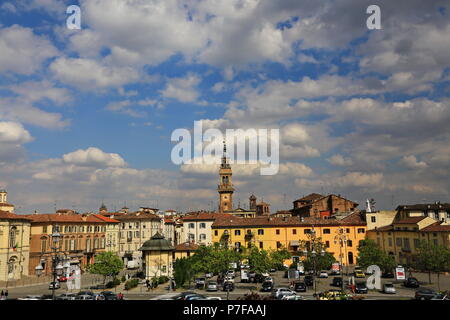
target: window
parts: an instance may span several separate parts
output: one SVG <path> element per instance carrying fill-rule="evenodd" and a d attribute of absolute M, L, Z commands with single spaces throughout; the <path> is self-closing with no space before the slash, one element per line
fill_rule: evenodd
<path fill-rule="evenodd" d="M 328 229 L 323 229 L 323 233 L 326 234 L 330 234 L 330 229 L 326 228 Z"/>
<path fill-rule="evenodd" d="M 278 249 L 282 247 L 282 246 L 281 242 L 277 241 L 276 245 Z M 294 251 L 298 250 L 297 249 L 297 247 L 294 247 Z"/>
<path fill-rule="evenodd" d="M 200 241 L 205 240 L 206 240 L 206 234 L 203 234 L 203 233 L 199 235 L 199 239 Z"/>
<path fill-rule="evenodd" d="M 48 239 L 44 238 L 42 239 L 41 240 L 41 252 L 46 252 L 47 246 L 47 240 Z"/>
<path fill-rule="evenodd" d="M 433 242 L 434 246 L 438 246 L 438 240 L 437 239 L 433 239 Z"/>
<path fill-rule="evenodd" d="M 365 233 L 365 229 L 363 228 L 358 228 L 357 231 L 357 233 Z"/>
<path fill-rule="evenodd" d="M 16 235 L 17 229 L 14 225 L 10 230 L 9 241 L 9 247 L 11 248 L 15 248 L 17 243 L 16 240 Z"/>
<path fill-rule="evenodd" d="M 200 224 L 199 228 L 202 229 L 206 229 L 206 223 L 200 223 Z"/>
<path fill-rule="evenodd" d="M 346 233 L 350 233 L 350 228 L 346 228 Z"/>
<path fill-rule="evenodd" d="M 330 242 L 328 241 L 325 242 L 325 247 L 328 248 L 330 247 Z"/>
<path fill-rule="evenodd" d="M 235 242 L 235 248 L 239 249 L 241 247 L 241 243 L 239 242 Z"/>
<path fill-rule="evenodd" d="M 392 247 L 392 242 L 393 244 L 392 238 L 388 238 L 388 246 Z"/>
<path fill-rule="evenodd" d="M 292 234 L 295 234 L 293 235 L 297 234 L 297 230 L 296 229 L 292 229 Z"/>
<path fill-rule="evenodd" d="M 376 223 L 376 218 L 377 217 L 373 216 L 372 215 L 371 220 L 372 223 Z"/>
<path fill-rule="evenodd" d="M 189 223 L 188 227 L 191 229 L 195 228 L 195 227 L 194 223 Z"/>
<path fill-rule="evenodd" d="M 138 238 L 139 238 L 140 234 L 139 231 L 136 231 L 135 233 L 135 237 Z"/>
<path fill-rule="evenodd" d="M 259 248 L 262 249 L 263 249 L 264 245 L 263 247 L 263 243 L 261 240 L 259 243 Z"/>
<path fill-rule="evenodd" d="M 347 245 L 348 247 L 352 247 L 352 240 L 347 240 Z"/>
<path fill-rule="evenodd" d="M 262 229 L 258 229 L 258 235 L 264 235 L 264 230 Z"/>
<path fill-rule="evenodd" d="M 414 246 L 415 248 L 419 248 L 420 244 L 420 240 L 418 239 L 414 239 Z"/>
<path fill-rule="evenodd" d="M 218 236 L 218 230 L 215 230 L 214 233 L 215 236 Z"/>
<path fill-rule="evenodd" d="M 41 232 L 46 233 L 47 233 L 47 226 L 43 226 L 43 231 Z"/>
<path fill-rule="evenodd" d="M 276 229 L 276 235 L 280 235 L 280 230 L 278 229 Z"/>
<path fill-rule="evenodd" d="M 434 214 L 435 219 L 439 220 L 439 212 L 436 211 Z"/>
<path fill-rule="evenodd" d="M 195 235 L 191 233 L 189 233 L 188 236 L 188 241 L 195 241 Z"/>
<path fill-rule="evenodd" d="M 402 245 L 402 239 L 400 238 L 396 238 L 396 246 L 401 247 Z"/>
<path fill-rule="evenodd" d="M 241 233 L 240 230 L 235 230 L 234 232 L 235 236 L 240 236 Z"/>
<path fill-rule="evenodd" d="M 304 234 L 310 234 L 311 233 L 311 229 L 304 229 Z"/>

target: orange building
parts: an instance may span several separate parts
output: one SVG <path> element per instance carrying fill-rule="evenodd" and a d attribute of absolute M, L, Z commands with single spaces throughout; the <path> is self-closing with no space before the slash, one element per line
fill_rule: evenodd
<path fill-rule="evenodd" d="M 51 234 L 57 230 L 61 234 L 61 238 L 58 248 L 57 253 L 65 257 L 66 261 L 73 265 L 79 265 L 82 270 L 88 265 L 94 262 L 96 253 L 105 251 L 107 222 L 93 215 L 71 214 L 64 214 L 60 212 L 53 214 L 38 214 L 23 216 L 31 219 L 29 274 L 35 274 L 35 268 L 39 265 L 43 266 L 42 274 L 51 274 L 52 264 L 51 260 L 53 255 Z"/>
<path fill-rule="evenodd" d="M 312 194 L 296 200 L 293 203 L 292 215 L 304 217 L 311 217 L 322 218 L 331 216 L 338 213 L 352 212 L 356 210 L 358 203 L 352 201 L 344 198 L 339 195 L 330 194 L 325 196 L 320 194 L 312 193 Z"/>

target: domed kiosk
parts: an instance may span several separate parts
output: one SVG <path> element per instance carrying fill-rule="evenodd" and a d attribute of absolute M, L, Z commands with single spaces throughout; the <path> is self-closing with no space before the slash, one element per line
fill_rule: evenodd
<path fill-rule="evenodd" d="M 142 247 L 138 250 L 142 251 L 143 267 L 145 274 L 146 279 L 150 279 L 154 277 L 166 276 L 171 277 L 172 275 L 172 270 L 173 254 L 174 248 L 169 240 L 165 239 L 158 231 L 157 233 L 150 238 L 150 239 L 143 243 Z"/>

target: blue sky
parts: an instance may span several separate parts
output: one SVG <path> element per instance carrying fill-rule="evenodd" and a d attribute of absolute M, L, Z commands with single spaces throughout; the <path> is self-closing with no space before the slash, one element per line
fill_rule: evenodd
<path fill-rule="evenodd" d="M 290 208 L 293 200 L 310 192 L 335 192 L 362 203 L 367 198 L 375 198 L 380 208 L 387 209 L 401 203 L 448 200 L 450 157 L 449 104 L 450 26 L 446 1 L 380 1 L 383 30 L 368 30 L 366 25 L 368 1 L 318 1 L 313 4 L 306 1 L 235 0 L 231 1 L 105 1 L 22 0 L 1 2 L 0 10 L 0 184 L 10 191 L 10 200 L 24 212 L 53 210 L 55 200 L 59 207 L 75 207 L 79 210 L 95 210 L 103 199 L 109 207 L 118 207 L 125 201 L 133 206 L 158 204 L 162 209 L 175 208 L 182 210 L 207 209 L 217 204 L 217 168 L 209 166 L 174 166 L 170 160 L 172 130 L 179 128 L 192 128 L 195 120 L 203 120 L 205 126 L 224 130 L 230 128 L 277 128 L 281 131 L 280 172 L 276 177 L 261 177 L 257 168 L 247 166 L 235 167 L 236 198 L 245 204 L 251 192 L 270 202 L 273 210 Z M 82 30 L 68 30 L 65 26 L 67 5 L 79 4 L 82 15 Z"/>

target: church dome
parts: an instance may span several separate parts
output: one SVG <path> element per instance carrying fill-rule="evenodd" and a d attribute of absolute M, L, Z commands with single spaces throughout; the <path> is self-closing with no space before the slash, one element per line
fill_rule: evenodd
<path fill-rule="evenodd" d="M 142 247 L 138 250 L 143 251 L 172 251 L 175 249 L 172 245 L 170 241 L 164 238 L 165 237 L 158 232 L 150 238 L 150 240 L 145 241 Z"/>

